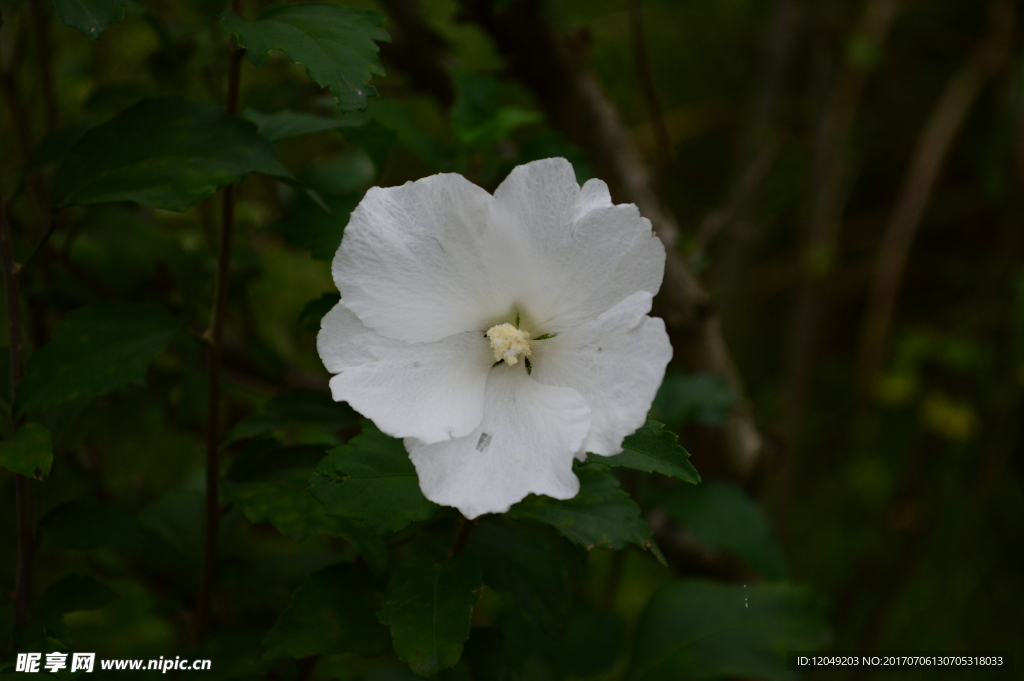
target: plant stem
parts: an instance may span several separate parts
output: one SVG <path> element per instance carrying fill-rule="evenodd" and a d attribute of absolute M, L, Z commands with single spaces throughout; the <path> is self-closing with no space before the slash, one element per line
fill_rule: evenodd
<path fill-rule="evenodd" d="M 197 639 L 202 641 L 209 632 L 211 603 L 214 581 L 220 513 L 219 498 L 219 449 L 221 436 L 220 411 L 221 357 L 223 333 L 224 312 L 226 304 L 233 232 L 236 184 L 224 188 L 222 200 L 222 227 L 220 235 L 213 305 L 210 326 L 204 336 L 208 343 L 208 378 L 205 477 L 206 490 L 205 517 L 205 532 L 196 623 Z M 227 114 L 234 116 L 238 114 L 241 67 L 245 49 L 236 44 L 233 49 L 230 60 L 226 106 Z M 232 11 L 242 15 L 243 0 L 232 0 Z"/>
<path fill-rule="evenodd" d="M 17 550 L 13 621 L 10 647 L 15 648 L 15 636 L 17 625 L 26 623 L 28 619 L 31 591 L 34 532 L 31 515 L 32 503 L 31 481 L 23 475 L 15 474 L 15 493 L 17 536 Z M 0 262 L 2 266 L 7 308 L 9 332 L 10 377 L 11 389 L 10 402 L 13 407 L 16 388 L 22 377 L 23 363 L 21 343 L 23 335 L 20 305 L 18 267 L 14 261 L 5 203 L 0 197 Z"/>
<path fill-rule="evenodd" d="M 455 539 L 448 553 L 448 558 L 451 558 L 464 550 L 475 522 L 462 517 L 458 526 Z"/>

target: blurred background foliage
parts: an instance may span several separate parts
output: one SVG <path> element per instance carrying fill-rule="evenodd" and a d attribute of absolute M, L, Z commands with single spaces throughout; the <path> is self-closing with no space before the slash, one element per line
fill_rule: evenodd
<path fill-rule="evenodd" d="M 843 0 L 369 0 L 344 3 L 381 11 L 394 41 L 381 52 L 386 72 L 365 112 L 338 114 L 332 96 L 280 53 L 261 67 L 242 64 L 241 105 L 300 185 L 252 174 L 240 185 L 224 344 L 225 500 L 215 612 L 220 626 L 199 652 L 190 647 L 201 551 L 205 330 L 213 297 L 219 206 L 216 195 L 180 213 L 122 203 L 68 207 L 55 214 L 53 234 L 21 273 L 28 352 L 45 346 L 68 313 L 96 300 L 156 303 L 181 321 L 182 329 L 129 386 L 97 399 L 71 401 L 45 415 L 56 455 L 49 479 L 35 484 L 40 532 L 35 578 L 37 598 L 62 585 L 86 594 L 74 611 L 50 613 L 74 648 L 112 657 L 207 656 L 216 660 L 210 679 L 404 679 L 409 672 L 393 656 L 298 655 L 295 641 L 264 640 L 297 588 L 327 565 L 376 551 L 317 511 L 303 483 L 326 451 L 360 430 L 356 415 L 330 405 L 314 339 L 320 318 L 337 299 L 329 266 L 349 212 L 370 185 L 394 186 L 435 172 L 459 172 L 490 190 L 517 164 L 554 155 L 571 159 L 581 182 L 596 174 L 587 151 L 569 142 L 479 16 L 537 4 L 549 28 L 594 72 L 680 225 L 679 253 L 709 288 L 743 386 L 675 362 L 651 413 L 680 435 L 706 482 L 696 488 L 629 471 L 619 475 L 644 512 L 671 567 L 642 551 L 576 550 L 539 528 L 529 542 L 499 522 L 474 535 L 473 555 L 504 546 L 551 546 L 569 594 L 563 638 L 556 644 L 487 580 L 461 673 L 487 668 L 496 629 L 522 665 L 499 679 L 787 677 L 784 669 L 754 662 L 686 667 L 679 677 L 646 675 L 643 662 L 665 654 L 664 631 L 694 631 L 694 613 L 737 635 L 697 653 L 700 660 L 721 660 L 772 645 L 725 606 L 756 592 L 783 615 L 772 622 L 812 649 L 826 640 L 802 613 L 828 607 L 833 650 L 1014 651 L 1023 665 L 1024 443 L 1020 417 L 1024 369 L 1024 57 L 1014 2 Z M 54 171 L 79 136 L 144 98 L 171 95 L 223 105 L 231 41 L 219 29 L 224 0 L 136 0 L 96 41 L 61 23 L 49 2 L 3 0 L 0 34 L 4 110 L 0 120 L 0 191 L 8 203 L 16 260 L 24 263 L 46 232 Z M 763 442 L 754 466 L 739 473 L 722 464 L 713 434 L 728 422 L 738 401 L 751 405 Z M 0 469 L 0 585 L 14 585 L 14 476 Z M 809 678 L 936 678 L 932 670 L 861 670 L 821 670 Z M 271 3 L 249 0 L 248 19 Z M 71 572 L 99 581 L 62 584 Z"/>

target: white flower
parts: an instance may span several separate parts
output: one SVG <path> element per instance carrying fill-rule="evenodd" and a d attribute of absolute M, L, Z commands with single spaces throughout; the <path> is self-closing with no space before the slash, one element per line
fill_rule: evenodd
<path fill-rule="evenodd" d="M 352 214 L 332 267 L 343 300 L 324 318 L 318 340 L 319 354 L 333 377 L 330 384 L 334 399 L 348 402 L 390 436 L 403 438 L 427 499 L 457 508 L 468 518 L 506 510 L 531 492 L 568 500 L 580 490 L 571 465 L 588 452 L 608 456 L 620 453 L 623 438 L 642 426 L 672 353 L 663 322 L 647 315 L 662 278 L 666 252 L 634 205 L 613 205 L 605 182 L 590 179 L 581 189 L 566 159 L 548 159 L 517 167 L 492 195 L 457 174 L 439 174 L 394 188 L 371 188 Z"/>

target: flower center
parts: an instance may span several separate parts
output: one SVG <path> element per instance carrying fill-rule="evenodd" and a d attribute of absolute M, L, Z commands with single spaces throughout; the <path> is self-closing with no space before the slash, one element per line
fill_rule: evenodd
<path fill-rule="evenodd" d="M 528 359 L 531 355 L 531 349 L 529 343 L 529 332 L 518 328 L 510 323 L 504 323 L 490 328 L 485 335 L 489 340 L 496 362 L 504 361 L 510 366 L 515 365 L 520 355 Z"/>

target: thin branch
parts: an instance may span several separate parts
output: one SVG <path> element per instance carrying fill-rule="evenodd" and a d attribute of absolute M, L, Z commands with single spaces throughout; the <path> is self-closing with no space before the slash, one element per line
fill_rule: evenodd
<path fill-rule="evenodd" d="M 221 358 L 224 316 L 226 304 L 233 234 L 236 184 L 224 188 L 222 208 L 222 226 L 219 243 L 213 307 L 210 326 L 204 336 L 208 343 L 208 376 L 205 467 L 205 532 L 196 623 L 197 638 L 202 641 L 209 632 L 212 595 L 214 585 L 220 512 L 219 493 L 219 449 L 221 437 L 220 409 Z M 231 52 L 226 103 L 227 114 L 234 116 L 238 114 L 241 70 L 244 49 L 236 43 Z M 232 9 L 238 16 L 243 14 L 243 0 L 232 0 Z"/>
<path fill-rule="evenodd" d="M 11 648 L 15 648 L 15 637 L 18 626 L 28 622 L 30 607 L 34 542 L 34 530 L 32 520 L 32 494 L 31 481 L 23 475 L 15 474 L 15 495 L 17 538 L 17 549 L 13 621 L 11 637 Z M 14 405 L 14 397 L 23 372 L 22 340 L 23 334 L 20 304 L 19 281 L 20 266 L 14 262 L 13 251 L 5 201 L 0 197 L 0 263 L 2 267 L 5 290 L 9 332 L 10 381 L 11 386 L 10 403 Z"/>
<path fill-rule="evenodd" d="M 27 163 L 32 155 L 30 119 L 21 96 L 14 70 L 14 65 L 22 62 L 25 43 L 25 31 L 23 25 L 16 35 L 10 63 L 0 66 L 0 87 L 7 102 L 16 139 L 17 139 L 23 162 Z"/>
<path fill-rule="evenodd" d="M 644 28 L 641 0 L 629 0 L 631 39 L 634 54 L 635 66 L 655 135 L 658 158 L 663 171 L 668 166 L 674 157 L 674 151 L 652 74 Z"/>
<path fill-rule="evenodd" d="M 870 392 L 873 388 L 890 334 L 900 288 L 915 236 L 929 203 L 951 147 L 970 109 L 986 83 L 1008 58 L 1012 44 L 1015 19 L 1015 6 L 1013 0 L 994 0 L 990 6 L 990 25 L 988 33 L 965 63 L 953 76 L 937 103 L 919 139 L 896 204 L 887 225 L 879 250 L 861 332 L 859 358 L 859 370 L 863 388 Z"/>

